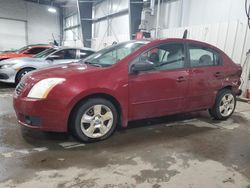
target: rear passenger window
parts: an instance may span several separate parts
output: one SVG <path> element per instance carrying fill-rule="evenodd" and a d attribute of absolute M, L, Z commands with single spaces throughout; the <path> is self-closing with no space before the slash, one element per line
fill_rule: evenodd
<path fill-rule="evenodd" d="M 198 67 L 211 66 L 215 66 L 220 64 L 220 59 L 218 53 L 211 49 L 206 47 L 203 47 L 195 45 L 189 45 L 190 61 L 191 67 Z"/>

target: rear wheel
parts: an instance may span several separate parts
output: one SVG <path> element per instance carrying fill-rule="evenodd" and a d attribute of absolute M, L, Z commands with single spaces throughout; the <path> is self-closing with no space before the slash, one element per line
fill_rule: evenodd
<path fill-rule="evenodd" d="M 28 73 L 29 72 L 35 70 L 31 68 L 25 68 L 21 70 L 20 70 L 17 74 L 15 82 L 15 84 L 17 84 L 21 81 L 22 77 Z"/>
<path fill-rule="evenodd" d="M 115 107 L 110 101 L 100 98 L 95 98 L 84 101 L 73 113 L 71 119 L 70 129 L 72 133 L 75 137 L 81 141 L 87 142 L 91 142 L 103 140 L 109 137 L 114 131 L 116 127 L 117 123 L 117 118 L 118 116 L 117 111 Z"/>
<path fill-rule="evenodd" d="M 227 89 L 220 90 L 217 96 L 216 99 L 214 106 L 210 109 L 209 110 L 210 115 L 216 119 L 219 120 L 225 120 L 229 118 L 233 113 L 235 109 L 236 105 L 236 99 L 235 95 L 231 90 Z"/>

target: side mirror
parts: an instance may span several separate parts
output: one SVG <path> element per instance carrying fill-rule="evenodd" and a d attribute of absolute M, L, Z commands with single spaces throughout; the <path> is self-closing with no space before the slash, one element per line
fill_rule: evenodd
<path fill-rule="evenodd" d="M 54 61 L 54 60 L 59 58 L 59 56 L 57 55 L 52 55 L 48 57 L 47 58 L 46 60 L 50 61 Z"/>
<path fill-rule="evenodd" d="M 142 63 L 137 63 L 132 65 L 131 70 L 132 73 L 137 73 L 143 71 L 149 71 L 153 69 L 154 69 L 155 65 L 153 63 L 147 62 L 140 62 Z"/>

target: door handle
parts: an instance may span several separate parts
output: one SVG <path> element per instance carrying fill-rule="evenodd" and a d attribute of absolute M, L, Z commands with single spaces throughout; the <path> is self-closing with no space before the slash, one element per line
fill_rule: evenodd
<path fill-rule="evenodd" d="M 213 75 L 216 77 L 220 77 L 221 76 L 221 72 L 217 72 Z"/>
<path fill-rule="evenodd" d="M 181 76 L 176 79 L 177 82 L 181 82 L 186 81 L 185 77 Z"/>

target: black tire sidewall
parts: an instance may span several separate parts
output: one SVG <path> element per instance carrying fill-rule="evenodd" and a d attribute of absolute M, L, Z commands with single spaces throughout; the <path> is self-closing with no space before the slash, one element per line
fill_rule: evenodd
<path fill-rule="evenodd" d="M 103 140 L 111 136 L 115 129 L 117 125 L 118 115 L 117 111 L 114 105 L 109 101 L 105 99 L 99 98 L 91 98 L 81 103 L 76 109 L 73 113 L 72 118 L 72 120 L 70 126 L 71 133 L 80 141 L 89 142 L 94 142 Z M 104 105 L 110 108 L 111 111 L 113 115 L 113 123 L 111 128 L 106 134 L 101 137 L 97 138 L 91 138 L 85 135 L 82 131 L 80 126 L 81 124 L 81 119 L 83 115 L 86 111 L 87 110 L 93 106 L 99 104 Z"/>
<path fill-rule="evenodd" d="M 236 107 L 236 98 L 235 94 L 230 90 L 228 89 L 224 89 L 220 91 L 217 96 L 215 106 L 213 107 L 214 109 L 210 110 L 213 112 L 211 113 L 216 119 L 221 120 L 225 120 L 227 119 L 233 114 Z M 231 94 L 234 98 L 234 108 L 230 115 L 226 116 L 222 116 L 220 110 L 220 105 L 222 98 L 227 94 Z"/>
<path fill-rule="evenodd" d="M 35 70 L 30 68 L 29 68 L 25 68 L 21 70 L 17 73 L 17 75 L 15 80 L 15 84 L 17 84 L 21 81 L 22 77 L 23 76 L 21 76 L 23 72 L 28 71 L 29 72 Z"/>

